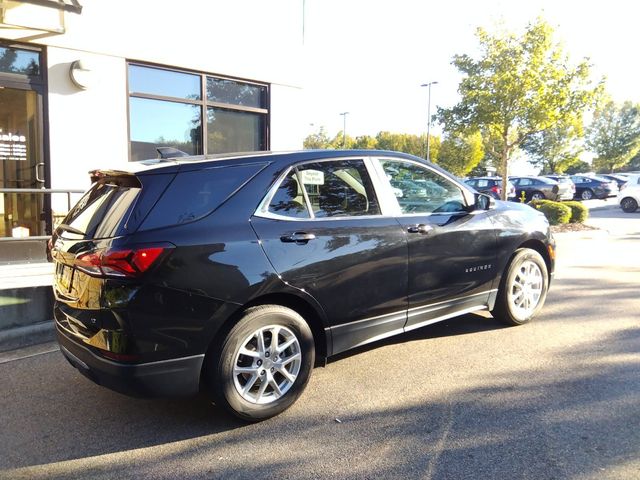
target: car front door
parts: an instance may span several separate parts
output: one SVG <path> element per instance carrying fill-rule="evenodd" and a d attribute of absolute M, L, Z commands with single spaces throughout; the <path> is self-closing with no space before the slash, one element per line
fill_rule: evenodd
<path fill-rule="evenodd" d="M 379 176 L 394 186 L 393 195 L 397 204 L 397 219 L 407 236 L 409 252 L 408 284 L 409 294 L 409 310 L 405 330 L 410 330 L 462 312 L 485 308 L 493 289 L 492 283 L 496 275 L 496 230 L 486 210 L 469 210 L 460 185 L 436 170 L 415 161 L 380 158 L 376 164 Z M 423 185 L 424 189 L 413 188 L 415 184 Z"/>
<path fill-rule="evenodd" d="M 407 237 L 393 216 L 383 216 L 364 158 L 310 162 L 289 169 L 266 197 L 251 221 L 266 254 L 273 266 L 284 282 L 313 296 L 324 309 L 333 341 L 332 354 L 387 336 L 402 332 L 406 320 L 408 279 Z"/>

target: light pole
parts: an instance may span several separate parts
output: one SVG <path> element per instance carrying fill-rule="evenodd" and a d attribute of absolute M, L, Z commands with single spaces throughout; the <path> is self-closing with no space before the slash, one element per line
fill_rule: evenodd
<path fill-rule="evenodd" d="M 431 93 L 431 86 L 438 83 L 437 81 L 432 81 L 421 85 L 421 87 L 428 87 L 428 117 L 427 128 L 426 151 L 426 160 L 430 162 L 430 131 L 431 119 L 430 115 Z"/>
<path fill-rule="evenodd" d="M 342 116 L 343 116 L 343 149 L 346 149 L 346 116 L 350 113 L 348 112 L 343 112 L 339 114 Z"/>

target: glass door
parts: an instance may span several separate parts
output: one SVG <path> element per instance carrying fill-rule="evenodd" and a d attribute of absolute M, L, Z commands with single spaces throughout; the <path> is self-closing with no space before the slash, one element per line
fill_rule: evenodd
<path fill-rule="evenodd" d="M 0 86 L 0 189 L 38 189 L 44 187 L 44 164 L 42 156 L 42 139 L 40 111 L 41 98 L 38 91 L 6 87 Z M 22 192 L 0 193 L 0 237 L 31 237 L 45 234 L 45 225 L 42 214 L 44 194 Z"/>

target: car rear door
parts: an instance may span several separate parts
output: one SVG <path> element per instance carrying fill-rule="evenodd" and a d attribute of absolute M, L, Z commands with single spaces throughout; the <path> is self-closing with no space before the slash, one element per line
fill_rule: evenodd
<path fill-rule="evenodd" d="M 360 158 L 308 162 L 288 169 L 268 194 L 251 221 L 266 254 L 273 266 L 284 282 L 313 296 L 324 309 L 333 339 L 333 354 L 361 344 L 401 332 L 406 321 L 407 299 L 407 238 L 394 217 L 383 215 L 367 166 L 368 162 Z"/>
<path fill-rule="evenodd" d="M 409 255 L 408 279 L 409 299 L 408 320 L 404 330 L 414 329 L 460 312 L 477 310 L 485 307 L 493 290 L 492 284 L 496 274 L 496 234 L 494 226 L 487 212 L 478 210 L 469 213 L 461 186 L 442 174 L 421 163 L 408 160 L 380 158 L 377 163 L 379 175 L 389 181 L 402 179 L 415 181 L 422 179 L 437 184 L 440 188 L 415 195 L 405 191 L 396 196 L 398 221 L 407 235 Z"/>

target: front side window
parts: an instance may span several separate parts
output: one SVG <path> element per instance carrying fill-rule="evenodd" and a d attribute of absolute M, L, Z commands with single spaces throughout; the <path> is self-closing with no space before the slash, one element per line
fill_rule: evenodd
<path fill-rule="evenodd" d="M 412 162 L 393 160 L 380 160 L 381 165 L 395 195 L 402 213 L 409 214 L 452 213 L 466 211 L 464 197 L 460 188 L 448 179 L 432 170 Z"/>
<path fill-rule="evenodd" d="M 380 214 L 379 204 L 363 160 L 339 160 L 341 161 L 317 162 L 302 165 L 289 172 L 279 186 L 269 204 L 268 211 L 274 214 L 296 218 L 309 218 L 344 217 Z"/>
<path fill-rule="evenodd" d="M 268 150 L 268 86 L 214 77 L 199 73 L 186 72 L 131 63 L 128 67 L 130 138 L 131 161 L 135 161 L 158 157 L 156 147 L 163 146 L 173 147 L 192 155 Z"/>

